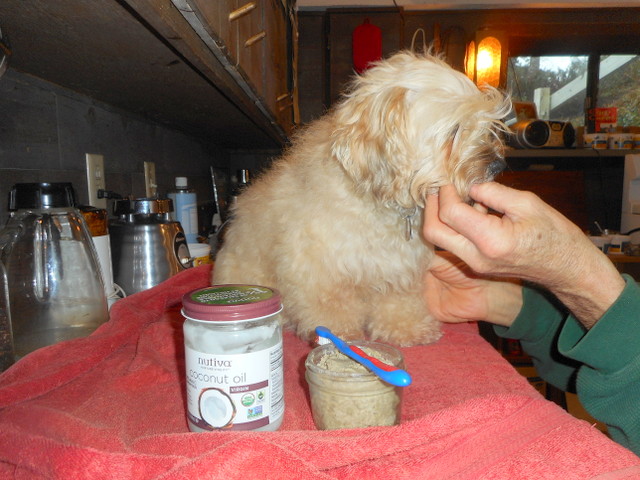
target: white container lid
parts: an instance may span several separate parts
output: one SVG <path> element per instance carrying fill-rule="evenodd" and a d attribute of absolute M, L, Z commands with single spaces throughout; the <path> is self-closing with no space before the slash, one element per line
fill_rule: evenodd
<path fill-rule="evenodd" d="M 188 248 L 190 253 L 193 258 L 202 257 L 210 255 L 211 249 L 210 245 L 202 243 L 188 243 Z"/>

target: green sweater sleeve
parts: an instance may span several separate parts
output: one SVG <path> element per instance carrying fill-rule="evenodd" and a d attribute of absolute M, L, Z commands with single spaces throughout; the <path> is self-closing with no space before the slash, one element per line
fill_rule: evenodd
<path fill-rule="evenodd" d="M 566 390 L 575 382 L 578 397 L 585 408 L 593 417 L 607 424 L 611 437 L 619 443 L 640 454 L 640 287 L 631 277 L 624 275 L 626 286 L 617 300 L 591 329 L 587 330 L 549 296 L 533 288 L 523 287 L 523 308 L 510 328 L 495 327 L 496 332 L 503 337 L 519 339 L 523 347 L 532 358 L 539 374 L 550 383 Z"/>
<path fill-rule="evenodd" d="M 524 286 L 523 291 L 523 305 L 518 316 L 509 328 L 498 326 L 494 327 L 495 332 L 501 337 L 519 340 L 523 348 L 531 358 L 539 375 L 551 384 L 565 391 L 573 391 L 575 377 L 579 364 L 560 355 L 557 349 L 557 337 L 560 329 L 567 317 L 567 312 L 550 294 L 536 288 Z"/>
<path fill-rule="evenodd" d="M 569 317 L 558 338 L 558 350 L 563 356 L 573 359 L 581 364 L 577 377 L 577 391 L 579 399 L 587 411 L 595 418 L 607 424 L 612 439 L 640 454 L 640 289 L 633 279 L 625 275 L 626 286 L 621 295 L 597 323 L 587 332 L 575 318 Z"/>

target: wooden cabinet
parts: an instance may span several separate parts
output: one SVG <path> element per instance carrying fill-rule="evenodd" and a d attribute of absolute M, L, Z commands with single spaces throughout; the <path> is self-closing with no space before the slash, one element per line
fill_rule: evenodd
<path fill-rule="evenodd" d="M 272 117 L 272 120 L 288 134 L 293 129 L 295 104 L 296 103 L 293 77 L 295 70 L 294 48 L 290 48 L 295 34 L 295 18 L 293 9 L 285 2 L 278 0 L 221 0 L 213 2 L 209 0 L 172 0 L 173 5 L 177 8 L 191 27 L 250 98 L 254 98 L 259 108 Z"/>
<path fill-rule="evenodd" d="M 640 282 L 640 257 L 636 256 L 608 254 L 608 258 L 612 261 L 620 273 L 624 273 L 628 274 L 633 277 L 636 282 Z"/>
<path fill-rule="evenodd" d="M 294 0 L 66 0 L 62 2 L 44 2 L 40 0 L 1 0 L 0 5 L 0 26 L 11 42 L 10 67 L 170 127 L 230 149 L 278 149 L 287 143 L 293 122 L 292 110 L 295 60 L 291 43 L 295 41 L 296 15 Z"/>
<path fill-rule="evenodd" d="M 233 67 L 240 69 L 252 83 L 257 91 L 261 91 L 262 83 L 262 60 L 266 35 L 263 20 L 264 0 L 219 0 L 214 2 L 207 0 L 176 0 L 172 3 L 183 13 L 185 17 L 200 36 L 209 37 L 213 40 L 213 44 Z"/>

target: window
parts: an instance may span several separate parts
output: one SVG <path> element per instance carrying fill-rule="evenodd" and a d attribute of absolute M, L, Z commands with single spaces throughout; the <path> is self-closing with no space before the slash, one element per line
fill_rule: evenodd
<path fill-rule="evenodd" d="M 640 126 L 640 55 L 610 55 L 599 57 L 599 82 L 597 100 L 597 107 L 617 107 L 618 125 L 629 126 Z"/>
<path fill-rule="evenodd" d="M 622 126 L 640 125 L 640 55 L 586 55 L 584 56 L 520 56 L 508 58 L 507 87 L 515 101 L 535 102 L 539 118 L 572 122 L 573 127 L 586 126 L 591 132 L 594 126 L 588 122 L 587 107 L 617 107 L 617 125 Z"/>

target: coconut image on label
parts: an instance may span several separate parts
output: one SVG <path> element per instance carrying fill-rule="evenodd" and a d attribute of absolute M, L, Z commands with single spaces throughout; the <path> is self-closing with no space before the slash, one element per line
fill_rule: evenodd
<path fill-rule="evenodd" d="M 231 425 L 236 414 L 236 409 L 233 402 L 226 392 L 217 388 L 210 388 L 202 390 L 199 399 L 199 411 L 201 419 L 214 428 L 223 428 Z"/>

